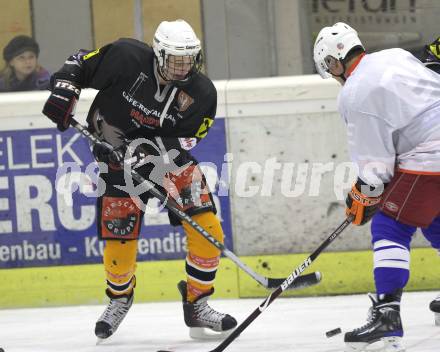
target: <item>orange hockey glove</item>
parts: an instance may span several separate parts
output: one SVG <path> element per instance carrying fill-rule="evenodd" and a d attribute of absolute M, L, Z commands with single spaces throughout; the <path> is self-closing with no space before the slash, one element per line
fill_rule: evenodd
<path fill-rule="evenodd" d="M 369 221 L 373 216 L 379 208 L 379 204 L 381 200 L 381 196 L 375 197 L 370 197 L 360 192 L 361 186 L 366 186 L 362 180 L 358 179 L 358 181 L 353 185 L 352 189 L 348 194 L 346 200 L 346 216 L 352 215 L 354 216 L 353 225 L 363 225 Z"/>

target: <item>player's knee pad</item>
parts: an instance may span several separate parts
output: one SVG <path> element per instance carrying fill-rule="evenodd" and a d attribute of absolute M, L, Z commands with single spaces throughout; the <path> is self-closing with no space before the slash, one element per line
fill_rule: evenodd
<path fill-rule="evenodd" d="M 410 266 L 410 254 L 409 249 L 398 243 L 391 241 L 385 240 L 381 240 L 374 243 L 374 269 L 383 268 L 393 268 L 400 269 L 409 270 Z"/>
<path fill-rule="evenodd" d="M 187 223 L 183 222 L 183 227 L 187 236 L 187 242 L 188 252 L 206 258 L 211 258 L 220 256 L 220 251 Z M 220 243 L 223 243 L 224 237 L 223 229 L 217 216 L 212 212 L 205 212 L 191 216 L 191 218 L 196 222 Z"/>
<path fill-rule="evenodd" d="M 135 286 L 136 254 L 137 256 L 137 241 L 120 241 L 112 240 L 107 242 L 104 250 L 104 254 L 103 258 L 107 281 L 108 288 L 113 294 L 120 295 L 130 293 Z"/>
<path fill-rule="evenodd" d="M 378 294 L 392 293 L 399 289 L 403 289 L 406 285 L 409 279 L 410 261 L 410 250 L 402 244 L 389 240 L 382 239 L 374 242 L 374 276 L 376 288 Z"/>
<path fill-rule="evenodd" d="M 374 216 L 372 226 L 372 240 L 374 248 L 374 265 L 375 269 L 380 267 L 387 268 L 399 268 L 409 270 L 409 251 L 411 238 L 416 229 L 414 227 L 402 224 L 380 212 Z"/>
<path fill-rule="evenodd" d="M 398 289 L 404 288 L 409 278 L 410 258 L 410 244 L 412 236 L 416 230 L 414 226 L 404 225 L 380 212 L 374 216 L 371 228 L 372 232 L 372 239 L 374 251 L 374 276 L 377 293 L 391 293 Z"/>

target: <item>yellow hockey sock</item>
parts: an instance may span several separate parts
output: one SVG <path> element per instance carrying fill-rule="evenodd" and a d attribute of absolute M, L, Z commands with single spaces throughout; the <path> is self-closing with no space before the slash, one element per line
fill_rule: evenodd
<path fill-rule="evenodd" d="M 108 240 L 105 245 L 103 260 L 106 274 L 108 290 L 115 295 L 119 295 L 130 294 L 135 285 L 135 278 L 137 247 L 137 241 L 133 240 L 128 241 Z"/>
<path fill-rule="evenodd" d="M 183 225 L 187 238 L 188 253 L 186 259 L 187 285 L 187 301 L 192 302 L 199 296 L 212 290 L 214 283 L 216 272 L 219 264 L 220 254 L 220 250 L 215 247 L 207 240 L 184 221 Z M 206 212 L 192 216 L 192 219 L 205 229 L 210 234 L 220 242 L 223 243 L 224 234 L 219 220 L 213 212 Z"/>

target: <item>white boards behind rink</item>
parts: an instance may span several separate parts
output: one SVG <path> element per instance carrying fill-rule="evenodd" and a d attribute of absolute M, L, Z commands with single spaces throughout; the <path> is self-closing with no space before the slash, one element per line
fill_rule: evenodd
<path fill-rule="evenodd" d="M 224 81 L 214 81 L 218 94 L 217 118 L 226 118 L 226 131 L 227 153 L 224 157 L 225 177 L 220 180 L 225 194 L 229 196 L 232 222 L 233 248 L 237 255 L 248 255 L 311 252 L 344 219 L 345 195 L 356 177 L 349 162 L 345 128 L 337 112 L 336 103 L 339 86 L 334 80 L 323 80 L 317 75 L 309 75 Z M 0 130 L 20 130 L 54 127 L 53 123 L 40 113 L 49 92 L 1 93 L 0 98 Z M 362 227 L 352 227 L 331 246 L 330 251 L 369 249 L 371 238 L 368 224 Z M 77 118 L 83 121 L 97 91 L 84 89 L 77 107 Z M 421 236 L 417 236 L 412 245 L 426 247 L 427 243 Z M 0 152 L 4 152 L 5 141 L 0 141 Z"/>

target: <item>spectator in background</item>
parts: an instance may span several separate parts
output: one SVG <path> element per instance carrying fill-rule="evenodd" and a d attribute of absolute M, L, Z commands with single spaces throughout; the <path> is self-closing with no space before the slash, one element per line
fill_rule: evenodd
<path fill-rule="evenodd" d="M 7 92 L 26 91 L 47 89 L 49 87 L 50 73 L 38 64 L 39 46 L 37 42 L 32 38 L 24 35 L 20 35 L 15 37 L 7 44 L 3 50 L 3 57 L 6 63 L 6 67 L 0 72 L 0 92 Z"/>

